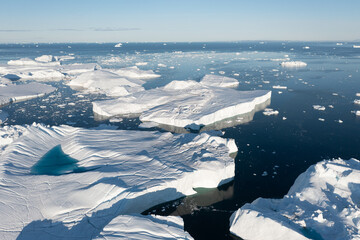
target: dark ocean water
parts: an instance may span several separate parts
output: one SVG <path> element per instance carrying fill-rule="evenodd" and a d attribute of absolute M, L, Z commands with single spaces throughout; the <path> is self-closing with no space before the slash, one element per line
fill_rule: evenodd
<path fill-rule="evenodd" d="M 122 48 L 114 48 L 114 44 L 0 44 L 0 64 L 5 64 L 8 60 L 26 57 L 34 58 L 44 54 L 59 55 L 74 54 L 75 58 L 63 63 L 97 63 L 104 68 L 116 68 L 133 66 L 141 61 L 149 64 L 138 67 L 145 70 L 151 69 L 160 74 L 160 78 L 149 81 L 144 86 L 148 89 L 164 85 L 173 80 L 199 79 L 206 74 L 214 73 L 238 79 L 240 83 L 238 90 L 268 89 L 273 91 L 270 107 L 280 112 L 275 116 L 266 116 L 258 111 L 251 122 L 233 127 L 223 129 L 225 138 L 234 138 L 239 149 L 236 159 L 236 171 L 234 181 L 218 189 L 199 189 L 199 195 L 186 198 L 159 206 L 148 211 L 160 214 L 181 214 L 185 222 L 185 229 L 196 239 L 232 239 L 228 232 L 230 215 L 244 204 L 251 202 L 259 197 L 270 198 L 281 198 L 289 189 L 298 175 L 305 171 L 309 166 L 322 160 L 341 157 L 345 159 L 354 158 L 360 159 L 360 119 L 352 112 L 360 109 L 360 105 L 354 104 L 356 93 L 360 93 L 360 50 L 352 47 L 354 43 L 345 43 L 338 45 L 334 42 L 231 42 L 227 43 L 216 42 L 210 43 L 123 43 Z M 56 97 L 51 98 L 47 96 L 6 106 L 1 109 L 9 114 L 8 121 L 4 124 L 29 124 L 39 122 L 51 125 L 65 124 L 88 128 L 110 123 L 107 121 L 96 121 L 93 116 L 91 100 L 107 98 L 101 95 L 79 95 L 61 82 L 48 82 L 57 88 Z M 138 129 L 139 119 L 125 119 L 120 123 L 111 123 L 120 129 Z M 303 68 L 282 68 L 279 63 L 287 59 L 305 61 L 308 65 Z M 326 107 L 325 111 L 314 110 L 312 105 L 321 105 Z M 287 89 L 272 89 L 274 85 L 287 86 Z"/>

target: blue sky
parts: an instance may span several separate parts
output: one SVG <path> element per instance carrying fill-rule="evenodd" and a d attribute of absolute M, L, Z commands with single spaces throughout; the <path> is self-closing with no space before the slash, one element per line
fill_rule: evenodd
<path fill-rule="evenodd" d="M 163 41 L 227 41 L 250 40 L 270 40 L 333 41 L 340 40 L 351 41 L 360 39 L 360 0 L 335 0 L 305 0 L 301 1 L 281 0 L 251 0 L 246 1 L 238 0 L 129 0 L 34 0 L 0 0 L 0 42 L 121 42 L 125 41 L 134 42 Z"/>

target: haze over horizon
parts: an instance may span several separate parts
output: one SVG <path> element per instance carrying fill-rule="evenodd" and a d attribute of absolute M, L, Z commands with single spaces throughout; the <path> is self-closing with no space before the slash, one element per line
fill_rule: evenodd
<path fill-rule="evenodd" d="M 360 41 L 360 32 L 355 30 L 360 28 L 360 16 L 358 12 L 360 1 L 350 0 L 345 2 L 330 0 L 331 1 L 320 0 L 315 2 L 308 0 L 293 2 L 277 0 L 272 1 L 258 0 L 249 2 L 245 1 L 228 0 L 220 1 L 206 0 L 190 1 L 142 0 L 128 1 L 120 0 L 96 1 L 92 0 L 84 1 L 52 1 L 36 0 L 32 1 L 18 0 L 1 2 L 3 12 L 0 16 L 0 43 L 38 42 L 159 42 L 240 41 L 244 40 L 291 41 Z"/>

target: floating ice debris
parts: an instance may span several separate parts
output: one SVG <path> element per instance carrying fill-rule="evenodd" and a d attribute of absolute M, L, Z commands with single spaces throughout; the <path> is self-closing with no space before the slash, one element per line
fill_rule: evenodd
<path fill-rule="evenodd" d="M 356 96 L 359 97 L 360 97 L 360 93 L 356 93 Z"/>
<path fill-rule="evenodd" d="M 149 79 L 161 77 L 160 76 L 159 74 L 155 74 L 152 70 L 142 70 L 137 67 L 138 66 L 134 66 L 132 67 L 123 68 L 115 70 L 110 70 L 113 72 L 119 75 L 119 76 L 134 79 Z"/>
<path fill-rule="evenodd" d="M 114 46 L 114 47 L 118 48 L 122 46 L 122 43 L 119 43 Z"/>
<path fill-rule="evenodd" d="M 287 89 L 287 86 L 274 85 L 272 88 L 277 89 Z"/>
<path fill-rule="evenodd" d="M 254 110 L 257 105 L 267 102 L 271 97 L 271 92 L 262 90 L 252 91 L 237 91 L 232 89 L 207 86 L 203 84 L 190 80 L 186 81 L 173 81 L 163 87 L 135 93 L 128 96 L 112 100 L 97 101 L 93 103 L 93 112 L 104 117 L 110 117 L 118 115 L 126 115 L 130 114 L 140 116 L 140 120 L 144 122 L 149 121 L 182 128 L 188 126 L 205 126 L 227 118 L 233 117 L 237 115 L 248 113 Z"/>
<path fill-rule="evenodd" d="M 14 239 L 24 237 L 28 239 L 92 239 L 94 232 L 108 233 L 112 226 L 122 223 L 126 225 L 130 217 L 121 218 L 122 215 L 138 214 L 156 205 L 187 195 L 195 194 L 194 188 L 212 188 L 233 178 L 235 165 L 229 154 L 238 151 L 234 141 L 204 133 L 200 134 L 177 134 L 143 131 L 103 130 L 91 130 L 64 126 L 51 128 L 36 124 L 26 127 L 15 126 L 0 128 L 0 144 L 2 145 L 0 155 L 0 213 L 5 217 L 0 218 L 0 239 Z M 81 168 L 81 172 L 76 172 L 76 168 L 66 174 L 53 175 L 31 174 L 31 169 L 48 151 L 59 145 L 65 155 L 55 151 L 55 156 L 75 159 L 77 167 Z M 136 220 L 136 224 L 122 230 L 140 232 L 150 230 L 144 221 Z M 161 222 L 168 225 L 171 235 L 172 226 L 177 225 L 182 229 L 182 224 L 172 224 L 166 221 L 178 222 L 180 218 L 164 218 Z M 52 171 L 56 173 L 57 165 L 52 165 Z"/>
<path fill-rule="evenodd" d="M 60 62 L 56 61 L 48 61 L 50 62 L 44 61 L 46 57 L 41 56 L 41 57 L 36 58 L 42 60 L 42 61 L 33 60 L 29 58 L 22 58 L 18 60 L 12 60 L 8 61 L 7 65 L 22 66 L 59 66 L 60 64 Z"/>
<path fill-rule="evenodd" d="M 182 218 L 177 216 L 162 216 L 148 215 L 146 216 L 138 214 L 139 215 L 122 215 L 117 217 L 110 222 L 104 229 L 100 234 L 95 240 L 116 240 L 125 238 L 135 240 L 144 239 L 149 240 L 174 239 L 193 240 L 189 233 L 185 232 L 183 228 L 184 224 Z"/>
<path fill-rule="evenodd" d="M 332 105 L 328 105 L 329 108 L 334 108 L 334 106 Z"/>
<path fill-rule="evenodd" d="M 326 109 L 325 106 L 317 105 L 313 105 L 313 109 L 321 111 L 324 111 Z"/>
<path fill-rule="evenodd" d="M 356 116 L 360 116 L 360 110 L 357 110 L 355 113 Z"/>
<path fill-rule="evenodd" d="M 148 64 L 148 62 L 138 62 L 134 64 L 137 66 L 144 66 Z"/>
<path fill-rule="evenodd" d="M 308 65 L 304 62 L 300 61 L 290 61 L 286 62 L 282 62 L 281 65 L 283 67 L 305 67 Z"/>
<path fill-rule="evenodd" d="M 304 49 L 310 49 L 310 47 L 309 46 L 305 46 L 305 47 L 302 48 Z"/>
<path fill-rule="evenodd" d="M 218 73 L 222 75 L 226 74 L 225 73 L 225 71 L 219 71 Z"/>
<path fill-rule="evenodd" d="M 360 104 L 360 99 L 355 99 L 354 102 L 354 104 Z"/>
<path fill-rule="evenodd" d="M 282 120 L 286 120 L 288 118 L 284 117 L 283 116 Z"/>
<path fill-rule="evenodd" d="M 264 115 L 269 116 L 273 115 L 277 115 L 280 113 L 276 110 L 271 109 L 273 108 L 265 108 L 263 112 Z"/>
<path fill-rule="evenodd" d="M 337 120 L 334 122 L 343 123 L 343 121 L 339 119 L 340 120 Z"/>
<path fill-rule="evenodd" d="M 267 171 L 264 171 L 261 176 L 266 177 L 264 176 L 268 176 L 268 175 Z"/>
<path fill-rule="evenodd" d="M 342 46 L 344 44 L 342 43 L 336 43 L 337 46 Z"/>
<path fill-rule="evenodd" d="M 353 48 L 360 48 L 360 45 L 353 45 Z"/>
<path fill-rule="evenodd" d="M 332 93 L 333 96 L 338 96 L 338 93 Z"/>
<path fill-rule="evenodd" d="M 324 122 L 325 120 L 326 119 L 320 118 L 318 118 L 318 120 Z"/>
<path fill-rule="evenodd" d="M 345 160 L 337 159 L 323 161 L 312 166 L 304 173 L 299 176 L 287 194 L 283 199 L 267 199 L 259 198 L 250 204 L 246 204 L 232 215 L 230 221 L 230 232 L 244 239 L 285 239 L 357 239 L 360 235 L 358 222 L 353 219 L 358 219 L 360 212 L 358 207 L 359 201 L 360 171 L 360 162 L 355 159 Z"/>
<path fill-rule="evenodd" d="M 84 89 L 85 93 L 100 93 L 105 94 L 109 96 L 123 96 L 128 95 L 132 93 L 145 90 L 141 85 L 144 82 L 138 81 L 134 82 L 120 76 L 112 72 L 105 70 L 94 70 L 96 71 L 82 73 L 74 79 L 67 83 L 71 87 L 78 90 Z"/>
<path fill-rule="evenodd" d="M 167 65 L 160 63 L 156 65 L 158 65 L 158 67 L 165 67 L 163 68 L 167 67 Z"/>
<path fill-rule="evenodd" d="M 28 84 L 21 84 L 17 85 L 13 84 L 4 86 L 0 86 L 0 106 L 6 104 L 13 102 L 26 100 L 42 96 L 55 90 L 55 88 L 49 85 L 37 83 L 30 83 Z"/>
<path fill-rule="evenodd" d="M 239 83 L 237 79 L 232 78 L 228 77 L 214 75 L 208 74 L 203 77 L 200 82 L 201 83 L 208 86 L 217 87 L 224 87 L 233 88 L 238 87 Z"/>

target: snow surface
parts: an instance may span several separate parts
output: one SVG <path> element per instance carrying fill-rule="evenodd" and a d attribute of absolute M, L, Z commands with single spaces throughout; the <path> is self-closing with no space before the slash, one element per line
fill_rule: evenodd
<path fill-rule="evenodd" d="M 18 84 L 20 85 L 11 84 L 3 86 L 0 86 L 0 106 L 3 105 L 13 102 L 26 100 L 42 96 L 49 93 L 54 91 L 56 89 L 55 88 L 49 85 L 37 83 L 30 83 L 28 84 Z"/>
<path fill-rule="evenodd" d="M 283 67 L 290 67 L 288 68 L 297 67 L 305 67 L 308 65 L 304 62 L 300 61 L 288 61 L 286 62 L 282 62 L 281 65 Z"/>
<path fill-rule="evenodd" d="M 212 75 L 208 74 L 203 77 L 200 82 L 201 83 L 208 86 L 219 87 L 223 87 L 234 88 L 238 87 L 239 83 L 237 79 L 232 78 L 223 76 Z"/>
<path fill-rule="evenodd" d="M 232 215 L 230 221 L 230 232 L 244 239 L 279 239 L 360 239 L 360 211 L 359 207 L 360 197 L 360 162 L 355 159 L 345 160 L 339 159 L 322 161 L 312 166 L 304 173 L 299 176 L 287 194 L 283 199 L 267 199 L 259 198 L 250 204 L 246 204 Z"/>
<path fill-rule="evenodd" d="M 101 93 L 105 94 L 109 96 L 125 96 L 135 92 L 142 91 L 145 89 L 140 85 L 144 82 L 138 80 L 134 81 L 135 80 L 129 81 L 129 80 L 109 71 L 103 70 L 93 70 L 95 71 L 86 72 L 79 75 L 68 83 L 68 85 L 75 89 L 82 89 L 89 93 Z"/>
<path fill-rule="evenodd" d="M 168 240 L 177 239 L 183 239 L 189 240 L 193 239 L 188 233 L 183 231 L 183 221 L 181 217 L 171 216 L 167 216 L 167 217 L 151 215 L 147 216 L 137 215 L 131 215 L 127 216 L 121 216 L 117 217 L 110 222 L 104 229 L 96 240 L 115 240 L 119 239 L 140 240 L 145 240 L 170 239 Z M 134 226 L 139 226 L 135 228 Z M 138 230 L 141 228 L 141 231 Z"/>
<path fill-rule="evenodd" d="M 140 120 L 144 122 L 154 122 L 160 124 L 184 128 L 184 127 L 197 130 L 202 126 L 208 125 L 222 120 L 253 111 L 257 105 L 261 104 L 267 101 L 271 98 L 271 91 L 260 90 L 254 91 L 238 91 L 231 89 L 208 86 L 191 80 L 186 81 L 173 81 L 163 87 L 134 93 L 117 99 L 100 101 L 93 102 L 93 109 L 94 113 L 108 118 L 118 115 L 125 115 L 140 116 Z"/>
<path fill-rule="evenodd" d="M 203 187 L 212 188 L 233 178 L 235 164 L 229 154 L 238 151 L 234 141 L 207 134 L 177 134 L 143 131 L 103 130 L 89 130 L 67 126 L 49 127 L 34 124 L 26 127 L 15 126 L 0 128 L 0 142 L 2 146 L 0 154 L 0 210 L 2 217 L 0 221 L 0 239 L 91 239 L 101 234 L 108 235 L 108 231 L 119 224 L 121 219 L 113 219 L 121 215 L 140 213 L 158 204 L 195 193 L 194 188 Z M 32 169 L 47 152 L 60 147 L 65 154 L 77 161 L 76 166 L 80 171 L 57 175 L 32 175 Z M 153 232 L 153 227 L 133 225 L 126 231 L 136 231 Z M 125 217 L 126 221 L 133 219 L 131 216 Z"/>

